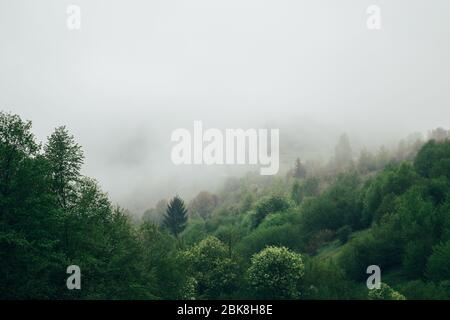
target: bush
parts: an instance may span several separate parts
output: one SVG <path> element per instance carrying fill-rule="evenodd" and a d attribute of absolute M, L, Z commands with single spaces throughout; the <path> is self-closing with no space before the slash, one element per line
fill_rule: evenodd
<path fill-rule="evenodd" d="M 188 269 L 195 279 L 197 284 L 197 291 L 200 299 L 230 298 L 231 294 L 237 289 L 239 272 L 238 265 L 229 258 L 229 250 L 220 240 L 213 236 L 209 236 L 193 247 L 184 253 L 184 258 L 187 263 Z"/>
<path fill-rule="evenodd" d="M 384 283 L 381 283 L 380 289 L 375 289 L 369 290 L 368 297 L 371 300 L 406 300 L 406 297 L 401 294 L 393 289 L 388 285 Z"/>
<path fill-rule="evenodd" d="M 291 251 L 284 247 L 273 247 L 268 247 L 252 257 L 251 261 L 251 265 L 247 272 L 249 284 L 256 299 L 295 299 L 301 297 L 301 283 L 304 273 L 304 263 L 301 255 Z"/>

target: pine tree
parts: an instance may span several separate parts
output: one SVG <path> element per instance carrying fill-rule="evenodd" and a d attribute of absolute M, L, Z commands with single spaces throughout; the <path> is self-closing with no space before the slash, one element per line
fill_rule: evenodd
<path fill-rule="evenodd" d="M 187 221 L 187 210 L 185 207 L 184 201 L 180 197 L 176 196 L 168 203 L 166 214 L 164 217 L 163 225 L 177 238 L 181 232 L 185 229 Z"/>

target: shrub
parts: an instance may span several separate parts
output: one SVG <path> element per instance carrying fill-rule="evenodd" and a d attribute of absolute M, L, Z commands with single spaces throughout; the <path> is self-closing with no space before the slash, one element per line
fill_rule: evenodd
<path fill-rule="evenodd" d="M 300 297 L 301 282 L 304 274 L 304 263 L 301 255 L 291 251 L 284 247 L 273 247 L 268 247 L 252 257 L 251 261 L 251 265 L 247 272 L 249 284 L 256 298 L 261 299 L 295 299 Z"/>
<path fill-rule="evenodd" d="M 406 300 L 406 297 L 401 294 L 393 289 L 388 285 L 384 283 L 381 283 L 381 285 L 379 289 L 375 289 L 369 290 L 368 297 L 371 300 Z"/>

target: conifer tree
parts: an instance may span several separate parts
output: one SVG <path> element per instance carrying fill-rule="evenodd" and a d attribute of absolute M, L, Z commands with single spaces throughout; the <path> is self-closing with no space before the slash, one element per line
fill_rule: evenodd
<path fill-rule="evenodd" d="M 180 233 L 185 229 L 187 222 L 187 210 L 185 207 L 184 201 L 178 196 L 175 196 L 169 203 L 167 207 L 166 216 L 165 214 L 163 223 L 166 228 L 168 228 L 171 233 L 178 239 Z"/>

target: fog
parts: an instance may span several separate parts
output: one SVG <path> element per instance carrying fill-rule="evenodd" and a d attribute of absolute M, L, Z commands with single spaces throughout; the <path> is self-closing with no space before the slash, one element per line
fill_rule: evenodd
<path fill-rule="evenodd" d="M 179 194 L 187 198 L 204 189 L 213 190 L 228 176 L 239 175 L 248 169 L 220 166 L 175 166 L 170 160 L 171 132 L 178 128 L 192 129 L 194 120 L 201 120 L 207 128 L 280 128 L 281 163 L 287 166 L 284 154 L 294 154 L 304 159 L 327 159 L 341 133 L 347 132 L 355 151 L 362 146 L 376 148 L 383 144 L 393 144 L 414 131 L 424 133 L 439 126 L 450 128 L 450 1 L 390 0 L 314 0 L 302 1 L 288 0 L 141 0 L 40 0 L 0 0 L 0 110 L 12 112 L 33 121 L 33 129 L 38 139 L 44 141 L 56 126 L 65 124 L 85 151 L 84 174 L 94 177 L 113 200 L 138 214 L 161 198 Z M 368 30 L 366 8 L 373 3 L 381 8 L 382 30 Z M 68 30 L 66 9 L 71 3 L 81 7 L 81 30 Z"/>

